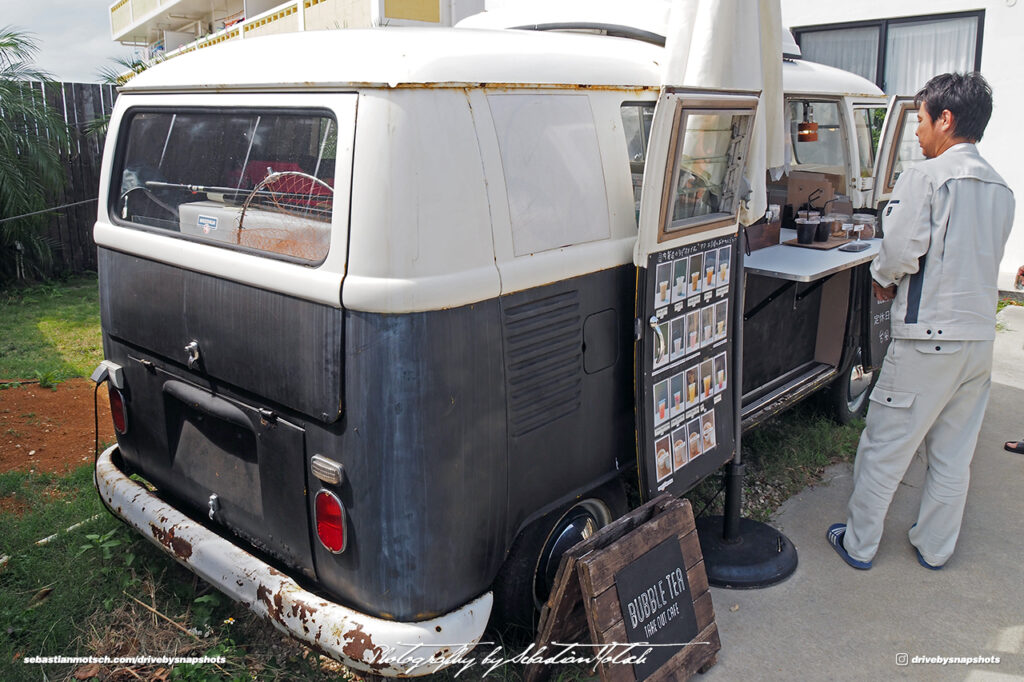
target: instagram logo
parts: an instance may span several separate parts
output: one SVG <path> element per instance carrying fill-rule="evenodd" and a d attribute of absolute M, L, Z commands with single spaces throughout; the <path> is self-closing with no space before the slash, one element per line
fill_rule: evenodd
<path fill-rule="evenodd" d="M 898 653 L 896 656 L 896 666 L 907 666 L 909 663 L 909 658 L 907 653 Z"/>

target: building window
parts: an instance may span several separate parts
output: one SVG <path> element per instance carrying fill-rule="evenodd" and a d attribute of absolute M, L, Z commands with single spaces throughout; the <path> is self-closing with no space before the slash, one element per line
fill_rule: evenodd
<path fill-rule="evenodd" d="M 889 94 L 913 94 L 932 77 L 940 73 L 978 71 L 981 67 L 981 50 L 984 19 L 984 10 L 951 14 L 921 16 L 794 28 L 793 32 L 805 59 L 850 71 L 873 81 Z"/>

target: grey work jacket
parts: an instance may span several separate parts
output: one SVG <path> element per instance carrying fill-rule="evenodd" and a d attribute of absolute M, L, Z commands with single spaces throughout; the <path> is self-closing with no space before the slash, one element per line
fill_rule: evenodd
<path fill-rule="evenodd" d="M 872 276 L 881 286 L 899 285 L 891 312 L 891 337 L 906 339 L 994 340 L 998 271 L 1014 216 L 1014 196 L 1004 181 L 978 153 L 975 144 L 955 144 L 937 157 L 916 164 L 903 172 L 882 215 L 884 235 L 880 253 L 871 266 Z"/>

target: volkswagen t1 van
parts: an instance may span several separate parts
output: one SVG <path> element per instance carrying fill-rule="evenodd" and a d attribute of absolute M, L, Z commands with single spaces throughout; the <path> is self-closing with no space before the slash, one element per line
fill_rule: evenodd
<path fill-rule="evenodd" d="M 734 239 L 743 164 L 757 93 L 679 91 L 656 107 L 663 48 L 639 39 L 543 32 L 413 28 L 311 32 L 235 41 L 170 60 L 133 78 L 117 100 L 105 149 L 97 226 L 104 361 L 93 378 L 108 381 L 118 443 L 97 458 L 96 485 L 110 510 L 205 580 L 305 643 L 363 671 L 392 676 L 432 673 L 400 657 L 413 646 L 425 657 L 478 641 L 489 619 L 528 620 L 546 596 L 563 551 L 627 509 L 620 476 L 638 465 L 638 405 L 634 346 L 650 332 L 638 313 L 638 201 L 652 191 L 668 225 L 652 243 L 670 243 L 679 233 Z M 656 193 L 642 164 L 650 155 L 677 160 L 672 182 Z M 707 455 L 684 483 L 690 486 L 721 463 Z M 722 246 L 720 268 L 707 274 L 726 280 L 732 251 Z M 708 361 L 720 384 L 734 369 Z M 714 425 L 703 422 L 704 444 L 715 441 Z M 831 368 L 833 379 L 849 356 L 845 350 Z"/>

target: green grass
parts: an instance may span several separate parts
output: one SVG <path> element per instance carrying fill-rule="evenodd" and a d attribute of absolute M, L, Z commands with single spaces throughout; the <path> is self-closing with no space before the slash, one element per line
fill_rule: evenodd
<path fill-rule="evenodd" d="M 88 376 L 102 358 L 98 289 L 96 276 L 75 277 L 66 283 L 49 283 L 23 288 L 8 289 L 0 293 L 0 382 L 22 379 L 46 381 L 50 383 L 69 377 Z"/>
<path fill-rule="evenodd" d="M 808 486 L 819 482 L 826 467 L 837 462 L 852 462 L 863 425 L 862 420 L 846 426 L 835 423 L 815 399 L 811 398 L 742 435 L 742 459 L 745 469 L 742 516 L 759 521 L 767 521 L 783 502 Z M 721 514 L 724 500 L 721 475 L 711 475 L 687 495 L 694 507 L 695 515 L 705 509 L 710 514 Z"/>
<path fill-rule="evenodd" d="M 103 507 L 93 487 L 91 464 L 65 476 L 40 473 L 12 472 L 0 474 L 0 498 L 13 498 L 21 512 L 0 513 L 0 554 L 10 557 L 0 574 L 0 681 L 66 679 L 83 665 L 22 663 L 31 656 L 224 656 L 228 662 L 218 665 L 175 665 L 171 680 L 344 680 L 333 666 L 282 636 L 239 605 L 215 591 L 119 521 Z M 133 596 L 196 635 L 190 635 L 139 605 Z M 144 680 L 157 673 L 159 666 L 133 668 Z M 35 542 L 55 533 L 59 536 L 43 546 Z M 84 520 L 82 527 L 64 530 Z"/>

